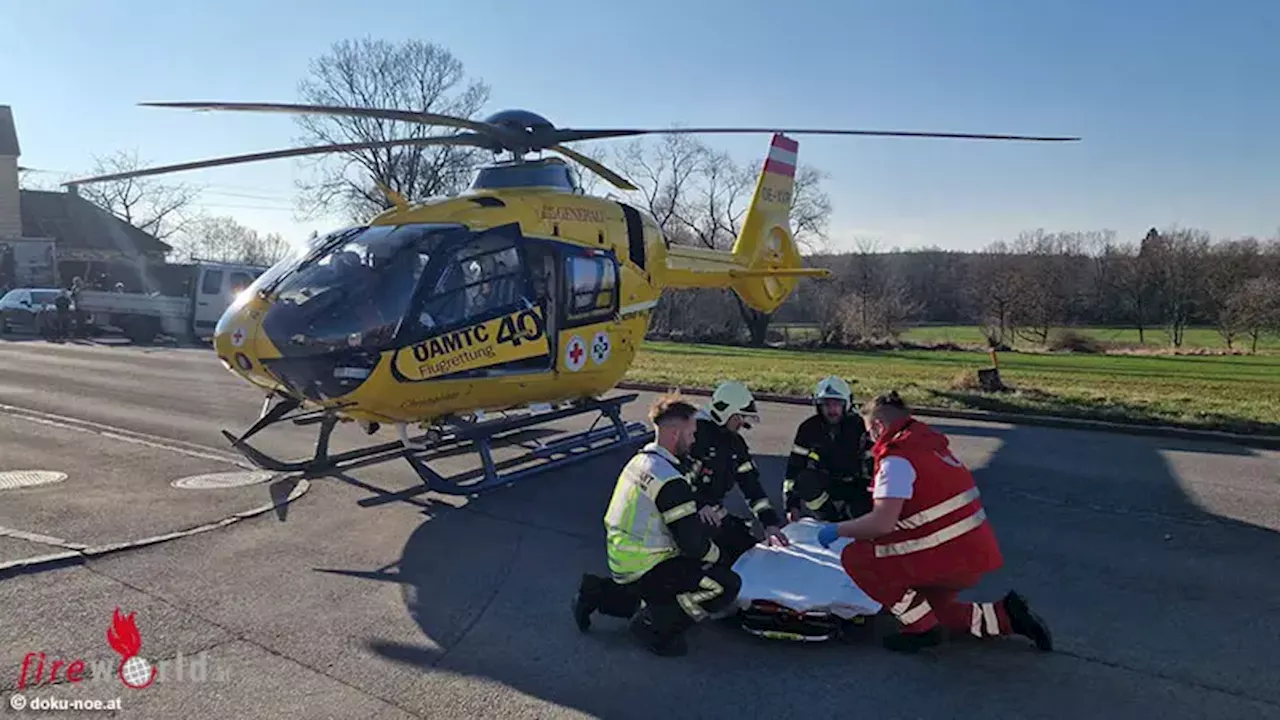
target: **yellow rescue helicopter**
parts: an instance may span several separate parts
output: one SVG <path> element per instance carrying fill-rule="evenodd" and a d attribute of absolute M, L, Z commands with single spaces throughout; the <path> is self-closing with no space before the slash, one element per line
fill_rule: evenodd
<path fill-rule="evenodd" d="M 467 145 L 509 155 L 479 170 L 469 190 L 458 196 L 411 201 L 382 186 L 392 206 L 366 223 L 317 238 L 264 273 L 232 303 L 216 326 L 214 348 L 224 367 L 267 393 L 260 418 L 243 435 L 223 434 L 249 460 L 267 470 L 318 475 L 404 456 L 430 490 L 473 494 L 570 461 L 643 440 L 649 432 L 641 423 L 623 423 L 620 409 L 637 395 L 601 397 L 622 381 L 646 333 L 649 315 L 666 288 L 728 288 L 758 311 L 771 312 L 782 304 L 802 276 L 821 277 L 828 271 L 804 267 L 789 224 L 799 144 L 787 134 L 846 135 L 1057 141 L 1077 138 L 884 131 L 744 128 L 644 129 L 561 129 L 532 111 L 506 110 L 480 121 L 417 111 L 285 104 L 185 102 L 143 104 L 201 110 L 324 114 L 381 118 L 457 128 L 462 132 L 448 136 L 297 148 L 199 161 L 68 181 L 66 186 L 272 159 L 396 146 Z M 623 190 L 637 189 L 617 173 L 565 146 L 568 142 L 663 133 L 772 133 L 772 141 L 733 249 L 721 251 L 672 244 L 650 214 L 619 200 L 584 194 L 572 168 L 560 157 L 543 157 L 543 150 L 566 156 Z M 536 465 L 501 475 L 491 445 L 498 437 L 588 412 L 609 424 L 540 444 L 502 466 Z M 321 425 L 314 458 L 293 462 L 277 460 L 246 442 L 267 426 L 286 421 Z M 329 437 L 339 421 L 356 421 L 371 435 L 386 424 L 397 428 L 398 440 L 342 453 L 329 453 Z M 446 479 L 426 466 L 431 456 L 469 446 L 480 452 L 482 470 Z M 410 437 L 410 425 L 427 431 Z"/>

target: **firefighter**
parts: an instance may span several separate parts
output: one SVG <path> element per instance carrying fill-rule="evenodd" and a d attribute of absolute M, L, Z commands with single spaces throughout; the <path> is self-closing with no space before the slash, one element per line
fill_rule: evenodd
<path fill-rule="evenodd" d="M 717 386 L 707 406 L 698 415 L 696 439 L 690 451 L 691 469 L 689 478 L 697 498 L 700 516 L 715 532 L 714 538 L 721 551 L 720 562 L 730 567 L 744 553 L 760 541 L 754 534 L 749 520 L 730 514 L 723 506 L 726 496 L 737 484 L 752 512 L 765 530 L 765 541 L 782 546 L 790 544 L 781 530 L 783 522 L 760 483 L 760 473 L 741 431 L 760 421 L 753 396 L 743 382 L 727 381 Z"/>
<path fill-rule="evenodd" d="M 1053 650 L 1050 631 L 1021 595 L 1011 590 L 998 602 L 961 602 L 956 596 L 1002 566 L 1002 554 L 971 473 L 951 451 L 947 437 L 913 418 L 903 400 L 895 392 L 872 399 L 863 409 L 863 419 L 874 442 L 875 469 L 872 512 L 853 520 L 822 526 L 817 537 L 824 548 L 841 536 L 854 539 L 840 554 L 843 567 L 857 586 L 892 612 L 903 626 L 901 632 L 885 637 L 884 646 L 892 651 L 912 652 L 941 643 L 943 629 L 980 638 L 1018 634 L 1032 639 L 1042 651 Z"/>
<path fill-rule="evenodd" d="M 871 511 L 870 474 L 868 466 L 870 459 L 870 444 L 863 421 L 856 411 L 851 411 L 852 397 L 849 385 L 836 375 L 819 380 L 813 394 L 815 414 L 802 421 L 796 432 L 783 483 L 785 503 L 792 520 L 809 513 L 826 522 L 836 522 L 854 518 Z"/>
<path fill-rule="evenodd" d="M 686 654 L 685 631 L 699 621 L 732 609 L 742 582 L 733 569 L 717 562 L 721 554 L 707 525 L 699 518 L 697 502 L 680 463 L 694 442 L 697 408 L 674 395 L 661 396 L 650 409 L 649 418 L 656 428 L 656 440 L 644 446 L 622 469 L 606 514 L 607 550 L 611 578 L 584 574 L 572 610 L 580 631 L 588 631 L 593 612 L 631 620 L 631 629 L 656 654 L 667 657 Z"/>

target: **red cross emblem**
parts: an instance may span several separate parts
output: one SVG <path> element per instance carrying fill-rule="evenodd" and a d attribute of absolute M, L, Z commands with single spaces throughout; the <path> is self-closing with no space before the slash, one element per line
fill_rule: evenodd
<path fill-rule="evenodd" d="M 582 358 L 584 351 L 581 345 L 576 343 L 570 350 L 570 356 L 572 361 L 575 365 L 579 364 Z"/>
<path fill-rule="evenodd" d="M 232 337 L 232 341 L 235 346 L 239 346 L 243 343 L 244 339 L 244 332 L 242 328 L 237 328 Z"/>

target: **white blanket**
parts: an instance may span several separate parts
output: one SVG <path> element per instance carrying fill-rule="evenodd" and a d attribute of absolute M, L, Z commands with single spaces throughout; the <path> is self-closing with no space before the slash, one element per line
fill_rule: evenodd
<path fill-rule="evenodd" d="M 854 584 L 840 563 L 840 552 L 851 540 L 841 537 L 826 550 L 816 541 L 820 522 L 806 518 L 787 525 L 783 530 L 792 544 L 788 547 L 772 547 L 757 545 L 742 555 L 732 567 L 743 578 L 738 603 L 744 609 L 757 600 L 772 601 L 797 612 L 826 611 L 847 619 L 859 615 L 875 615 L 882 607 Z"/>

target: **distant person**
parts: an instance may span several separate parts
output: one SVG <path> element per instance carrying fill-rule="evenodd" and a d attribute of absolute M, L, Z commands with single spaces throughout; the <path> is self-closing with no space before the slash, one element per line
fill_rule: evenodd
<path fill-rule="evenodd" d="M 72 302 L 70 295 L 67 291 L 63 290 L 58 292 L 54 300 L 54 304 L 56 309 L 56 315 L 51 334 L 51 337 L 55 339 L 64 339 L 69 333 Z"/>
<path fill-rule="evenodd" d="M 85 313 L 81 306 L 81 302 L 83 287 L 83 282 L 80 276 L 75 276 L 72 281 L 70 291 L 71 311 L 71 318 L 74 324 L 71 334 L 77 337 L 84 337 Z"/>
<path fill-rule="evenodd" d="M 870 442 L 863 420 L 852 407 L 852 392 L 847 382 L 838 376 L 830 376 L 818 381 L 812 396 L 816 412 L 801 422 L 796 431 L 784 481 L 785 504 L 792 520 L 810 514 L 826 522 L 837 522 L 855 518 L 870 511 L 872 506 L 868 465 Z"/>
<path fill-rule="evenodd" d="M 717 562 L 721 554 L 710 529 L 698 516 L 697 502 L 682 470 L 682 461 L 694 441 L 697 409 L 674 394 L 661 397 L 650 407 L 649 418 L 656 428 L 656 440 L 645 445 L 622 469 L 605 516 L 607 554 L 611 577 L 584 574 L 572 609 L 579 630 L 588 631 L 593 612 L 632 620 L 631 629 L 656 654 L 669 657 L 688 653 L 684 633 L 697 622 L 732 608 L 742 581 L 732 569 Z"/>
<path fill-rule="evenodd" d="M 876 463 L 872 512 L 853 520 L 822 526 L 817 538 L 825 548 L 839 537 L 855 539 L 842 550 L 841 564 L 857 586 L 895 615 L 904 629 L 883 639 L 886 649 L 911 653 L 942 642 L 942 628 L 980 638 L 1016 634 L 1031 638 L 1041 650 L 1052 650 L 1051 632 L 1019 593 L 1011 591 L 999 602 L 961 602 L 956 595 L 977 585 L 984 576 L 1002 567 L 1003 557 L 971 473 L 951 451 L 947 437 L 914 418 L 896 391 L 870 400 L 863 408 L 863 419 L 875 443 L 872 451 Z"/>

